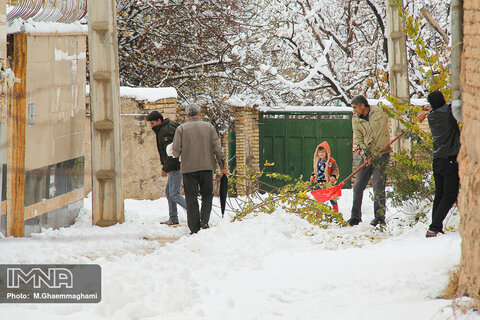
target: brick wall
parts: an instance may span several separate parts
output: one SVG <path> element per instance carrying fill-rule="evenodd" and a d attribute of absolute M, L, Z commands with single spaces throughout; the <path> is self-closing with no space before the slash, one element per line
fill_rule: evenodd
<path fill-rule="evenodd" d="M 461 188 L 459 199 L 459 206 L 461 218 L 460 231 L 462 238 L 462 254 L 459 281 L 458 294 L 471 296 L 479 300 L 480 288 L 480 160 L 480 145 L 477 141 L 480 134 L 480 6 L 479 0 L 464 0 L 464 48 L 462 66 L 463 104 L 463 126 L 461 138 L 462 147 L 459 156 Z"/>
<path fill-rule="evenodd" d="M 259 112 L 251 108 L 239 107 L 235 107 L 235 121 L 236 143 L 236 158 L 237 172 L 240 176 L 244 176 L 246 172 L 246 167 L 258 170 L 260 169 L 259 158 L 260 158 L 259 147 L 259 128 L 258 124 L 259 116 Z M 247 193 L 248 189 L 237 184 L 237 192 L 241 195 Z"/>

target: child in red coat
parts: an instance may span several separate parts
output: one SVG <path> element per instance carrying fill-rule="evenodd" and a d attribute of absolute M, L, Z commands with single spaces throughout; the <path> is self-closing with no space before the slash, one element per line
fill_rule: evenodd
<path fill-rule="evenodd" d="M 317 146 L 314 154 L 313 161 L 313 171 L 311 179 L 311 183 L 317 183 L 320 185 L 315 188 L 318 189 L 322 188 L 322 183 L 326 182 L 330 182 L 334 185 L 339 175 L 339 170 L 335 160 L 331 155 L 329 144 L 325 141 L 324 141 Z M 337 212 L 339 211 L 337 202 L 334 200 L 330 200 L 333 210 Z"/>

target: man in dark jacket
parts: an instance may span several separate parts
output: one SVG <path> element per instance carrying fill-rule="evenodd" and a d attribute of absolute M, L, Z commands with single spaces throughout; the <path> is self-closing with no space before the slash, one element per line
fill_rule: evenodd
<path fill-rule="evenodd" d="M 186 209 L 186 199 L 180 194 L 180 190 L 182 181 L 182 176 L 180 172 L 180 164 L 179 159 L 168 156 L 166 152 L 166 148 L 173 140 L 176 129 L 179 125 L 179 124 L 169 120 L 168 118 L 164 120 L 162 115 L 157 111 L 152 111 L 146 118 L 156 135 L 157 148 L 160 156 L 160 160 L 162 165 L 161 176 L 164 177 L 168 176 L 165 192 L 168 201 L 169 209 L 169 220 L 160 223 L 173 226 L 179 224 L 178 219 L 177 204 Z"/>
<path fill-rule="evenodd" d="M 459 178 L 457 158 L 460 148 L 460 133 L 458 125 L 452 113 L 451 104 L 446 104 L 443 94 L 439 91 L 434 91 L 429 94 L 427 99 L 433 109 L 428 113 L 428 121 L 433 140 L 433 171 L 435 183 L 435 195 L 432 213 L 432 222 L 426 234 L 426 237 L 436 237 L 439 233 L 443 233 L 443 222 L 450 209 L 455 202 L 459 191 Z M 427 114 L 423 113 L 417 116 L 421 123 L 427 116 Z"/>

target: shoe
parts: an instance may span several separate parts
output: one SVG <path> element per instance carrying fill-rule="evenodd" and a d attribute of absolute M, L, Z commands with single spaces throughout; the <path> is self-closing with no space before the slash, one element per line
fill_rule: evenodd
<path fill-rule="evenodd" d="M 353 226 L 358 225 L 361 221 L 361 219 L 355 218 L 350 218 L 347 222 L 348 225 Z"/>
<path fill-rule="evenodd" d="M 426 237 L 426 238 L 437 237 L 440 232 L 433 231 L 431 230 L 427 230 Z"/>
<path fill-rule="evenodd" d="M 378 225 L 384 225 L 386 224 L 384 219 L 380 218 L 375 218 L 369 223 L 373 226 L 376 227 Z"/>
<path fill-rule="evenodd" d="M 200 229 L 208 229 L 209 227 L 208 223 L 203 223 L 200 225 Z"/>
<path fill-rule="evenodd" d="M 179 222 L 175 220 L 169 219 L 169 220 L 162 222 L 159 223 L 162 224 L 166 224 L 164 225 L 174 226 L 179 225 Z"/>

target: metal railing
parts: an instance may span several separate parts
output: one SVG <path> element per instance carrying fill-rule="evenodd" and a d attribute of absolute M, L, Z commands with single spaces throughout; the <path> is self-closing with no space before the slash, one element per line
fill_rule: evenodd
<path fill-rule="evenodd" d="M 87 0 L 7 0 L 7 4 L 11 6 L 10 10 L 7 14 L 7 21 L 11 21 L 17 18 L 21 18 L 25 20 L 30 18 L 36 21 L 70 23 L 79 20 L 86 15 L 87 9 Z"/>

